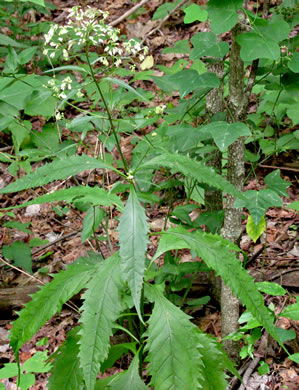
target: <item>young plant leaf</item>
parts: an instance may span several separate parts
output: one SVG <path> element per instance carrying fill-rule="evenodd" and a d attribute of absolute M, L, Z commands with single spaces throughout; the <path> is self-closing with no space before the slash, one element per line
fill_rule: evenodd
<path fill-rule="evenodd" d="M 212 32 L 201 32 L 192 36 L 191 41 L 194 47 L 190 56 L 190 59 L 193 60 L 206 56 L 212 56 L 217 58 L 221 58 L 225 56 L 229 50 L 229 46 L 227 42 L 222 42 L 224 41 L 217 42 L 217 35 Z"/>
<path fill-rule="evenodd" d="M 149 229 L 145 212 L 138 199 L 137 195 L 133 186 L 130 189 L 130 194 L 120 220 L 118 229 L 119 233 L 119 239 L 121 260 L 121 264 L 125 280 L 128 282 L 137 312 L 141 320 L 142 320 L 140 309 L 140 300 L 145 267 L 145 253 L 147 248 L 148 240 L 147 234 Z"/>
<path fill-rule="evenodd" d="M 148 390 L 148 388 L 143 382 L 139 375 L 138 370 L 139 362 L 138 355 L 136 355 L 130 365 L 129 369 L 117 377 L 109 383 L 109 390 L 118 390 L 122 389 L 129 390 Z"/>
<path fill-rule="evenodd" d="M 20 241 L 14 241 L 10 246 L 6 245 L 5 244 L 2 248 L 2 255 L 6 258 L 11 260 L 14 261 L 15 265 L 22 268 L 26 271 L 30 273 L 34 273 L 32 271 L 32 265 L 31 250 L 28 244 L 25 243 Z"/>
<path fill-rule="evenodd" d="M 266 228 L 266 223 L 264 215 L 259 222 L 260 223 L 256 224 L 250 214 L 248 217 L 248 220 L 246 226 L 246 231 L 249 236 L 253 241 L 255 243 L 260 236 L 262 235 Z"/>
<path fill-rule="evenodd" d="M 280 315 L 280 316 L 289 318 L 295 320 L 295 321 L 299 321 L 299 302 L 296 303 L 291 305 L 289 305 Z"/>
<path fill-rule="evenodd" d="M 105 169 L 110 169 L 122 175 L 122 173 L 117 170 L 112 166 L 100 160 L 84 155 L 75 155 L 77 156 L 66 157 L 61 160 L 56 160 L 37 169 L 32 173 L 25 176 L 13 183 L 0 190 L 0 193 L 6 193 L 15 192 L 30 188 L 38 187 L 56 180 L 64 179 L 85 170 L 98 168 Z"/>
<path fill-rule="evenodd" d="M 152 376 L 151 381 L 151 385 L 156 389 L 162 390 L 177 389 L 195 389 L 199 388 L 199 382 L 204 382 L 202 372 L 203 368 L 200 359 L 201 355 L 194 347 L 197 343 L 196 327 L 191 323 L 190 318 L 191 318 L 165 298 L 158 288 L 151 286 L 151 298 L 154 298 L 155 305 L 151 316 L 149 320 L 149 326 L 145 334 L 148 337 L 145 349 L 149 351 L 148 362 L 149 360 L 149 372 Z"/>
<path fill-rule="evenodd" d="M 286 190 L 291 184 L 281 178 L 279 169 L 277 169 L 269 174 L 264 178 L 264 182 L 266 183 L 268 189 L 275 191 L 279 196 L 285 196 L 289 197 L 289 196 Z"/>
<path fill-rule="evenodd" d="M 100 257 L 90 257 L 88 258 L 80 258 L 75 262 L 68 266 L 67 270 L 55 275 L 53 281 L 43 287 L 33 295 L 32 300 L 26 304 L 19 314 L 19 318 L 13 322 L 13 327 L 10 333 L 10 342 L 16 354 L 22 346 L 28 340 L 39 330 L 41 326 L 56 313 L 60 311 L 64 303 L 83 288 L 94 273 Z"/>
<path fill-rule="evenodd" d="M 202 8 L 198 5 L 193 3 L 194 4 L 192 4 L 184 9 L 185 15 L 184 19 L 184 23 L 187 24 L 194 23 L 192 22 L 198 21 L 202 22 L 207 20 L 208 14 L 209 13 L 205 10 L 201 9 Z"/>
<path fill-rule="evenodd" d="M 282 202 L 281 198 L 277 194 L 277 193 L 271 190 L 262 190 L 258 191 L 250 190 L 243 193 L 246 199 L 246 200 L 241 199 L 237 199 L 235 203 L 235 207 L 239 208 L 240 207 L 246 207 L 249 211 L 254 221 L 255 225 L 258 225 L 260 221 L 269 207 L 275 206 L 282 207 Z"/>
<path fill-rule="evenodd" d="M 93 390 L 96 382 L 96 377 L 100 370 L 100 364 L 107 358 L 110 346 L 110 338 L 112 335 L 112 328 L 121 312 L 123 307 L 120 290 L 123 285 L 122 273 L 120 265 L 119 255 L 115 254 L 101 263 L 95 268 L 91 279 L 87 285 L 87 291 L 83 294 L 84 303 L 82 307 L 83 313 L 80 320 L 81 324 L 80 335 L 80 343 L 79 360 L 87 390 Z"/>
<path fill-rule="evenodd" d="M 81 241 L 84 242 L 96 231 L 99 225 L 103 219 L 105 215 L 105 211 L 101 208 L 92 206 L 87 211 L 83 221 L 83 227 L 81 235 Z"/>
<path fill-rule="evenodd" d="M 69 332 L 66 340 L 52 356 L 50 356 L 50 361 L 53 361 L 53 365 L 51 371 L 51 375 L 49 380 L 48 385 L 49 390 L 56 390 L 60 389 L 69 390 L 85 390 L 85 385 L 83 379 L 83 375 L 82 370 L 79 364 L 78 354 L 79 352 L 79 342 L 80 338 L 78 334 L 79 327 L 75 327 Z"/>

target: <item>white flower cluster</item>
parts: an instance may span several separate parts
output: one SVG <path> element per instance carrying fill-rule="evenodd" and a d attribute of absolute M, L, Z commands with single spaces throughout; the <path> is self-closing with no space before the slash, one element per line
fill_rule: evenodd
<path fill-rule="evenodd" d="M 140 43 L 133 39 L 121 44 L 119 36 L 119 30 L 107 25 L 105 21 L 109 13 L 90 7 L 83 10 L 78 6 L 72 8 L 68 18 L 67 26 L 52 25 L 45 37 L 45 43 L 50 47 L 43 50 L 43 54 L 48 55 L 53 59 L 57 50 L 62 49 L 63 59 L 68 60 L 71 51 L 75 49 L 79 50 L 83 47 L 95 46 L 103 48 L 103 53 L 98 59 L 103 65 L 108 67 L 111 63 L 117 67 L 121 64 L 123 60 L 138 57 L 141 62 L 149 50 L 146 46 L 142 47 Z"/>
<path fill-rule="evenodd" d="M 43 87 L 51 89 L 53 91 L 53 95 L 56 97 L 63 99 L 67 98 L 67 96 L 66 92 L 72 90 L 72 80 L 68 75 L 66 78 L 61 81 L 58 80 L 54 78 L 48 81 L 47 85 L 43 85 Z M 80 90 L 78 90 L 77 95 L 78 97 L 82 97 L 83 95 Z"/>

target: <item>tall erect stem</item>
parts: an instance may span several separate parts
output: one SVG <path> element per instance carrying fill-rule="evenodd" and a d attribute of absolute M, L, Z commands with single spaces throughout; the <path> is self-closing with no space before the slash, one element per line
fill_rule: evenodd
<path fill-rule="evenodd" d="M 232 122 L 243 121 L 246 117 L 246 113 L 248 101 L 244 88 L 244 65 L 240 55 L 240 47 L 236 41 L 236 37 L 240 33 L 241 29 L 239 23 L 232 29 L 232 42 L 230 52 L 229 94 L 229 108 Z M 238 330 L 239 308 L 239 302 L 237 298 L 233 296 L 231 291 L 222 281 L 221 295 L 222 337 Z M 244 139 L 241 137 L 228 147 L 227 179 L 241 191 L 243 191 L 244 175 Z M 234 207 L 235 198 L 228 194 L 227 197 L 225 217 L 222 233 L 223 237 L 239 245 L 242 230 L 242 209 L 238 209 Z M 237 361 L 239 357 L 239 344 L 231 340 L 224 340 L 224 346 L 229 355 L 233 360 Z"/>

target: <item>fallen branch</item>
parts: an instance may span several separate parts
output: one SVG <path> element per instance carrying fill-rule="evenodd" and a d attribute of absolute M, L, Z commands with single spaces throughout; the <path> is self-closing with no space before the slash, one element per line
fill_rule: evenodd
<path fill-rule="evenodd" d="M 141 2 L 137 4 L 121 16 L 108 24 L 113 27 L 117 25 L 140 8 L 142 6 L 146 3 L 150 1 L 148 0 L 142 0 Z"/>

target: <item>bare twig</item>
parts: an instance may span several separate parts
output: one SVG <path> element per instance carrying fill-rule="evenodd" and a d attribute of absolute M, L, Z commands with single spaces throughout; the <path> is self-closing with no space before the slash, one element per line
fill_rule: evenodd
<path fill-rule="evenodd" d="M 295 172 L 299 172 L 299 169 L 295 168 L 285 167 L 271 166 L 269 165 L 257 164 L 258 167 L 264 168 L 275 169 L 286 170 Z M 245 163 L 248 165 L 253 165 L 252 163 L 248 162 Z"/>
<path fill-rule="evenodd" d="M 158 26 L 146 34 L 141 43 L 145 43 L 143 42 L 151 35 L 160 29 L 165 22 L 169 19 L 171 15 L 185 3 L 189 0 L 182 0 L 179 4 L 164 17 L 160 22 Z"/>
<path fill-rule="evenodd" d="M 258 356 L 251 361 L 247 369 L 244 374 L 243 378 L 243 382 L 240 386 L 238 390 L 245 390 L 250 377 L 253 372 L 257 366 L 261 358 L 262 357 Z"/>
<path fill-rule="evenodd" d="M 118 18 L 108 24 L 113 27 L 117 25 L 124 20 L 129 16 L 139 9 L 139 8 L 148 2 L 150 1 L 148 0 L 141 0 L 140 3 L 137 4 L 125 13 Z"/>
<path fill-rule="evenodd" d="M 64 235 L 49 243 L 39 248 L 34 251 L 32 251 L 32 255 L 34 255 L 51 246 L 67 238 L 71 237 L 80 233 L 80 232 L 75 231 L 68 234 Z"/>

